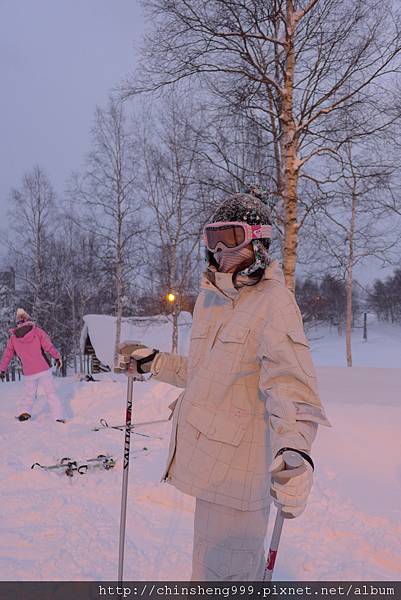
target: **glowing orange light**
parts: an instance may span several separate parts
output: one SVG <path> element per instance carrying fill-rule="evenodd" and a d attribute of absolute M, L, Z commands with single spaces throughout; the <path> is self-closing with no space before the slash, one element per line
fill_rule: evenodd
<path fill-rule="evenodd" d="M 173 302 L 174 302 L 176 298 L 175 294 L 174 294 L 170 292 L 170 293 L 167 294 L 167 300 L 172 303 Z"/>

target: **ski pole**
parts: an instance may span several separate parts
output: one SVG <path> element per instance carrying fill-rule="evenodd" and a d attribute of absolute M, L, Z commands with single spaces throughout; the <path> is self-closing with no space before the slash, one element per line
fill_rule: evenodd
<path fill-rule="evenodd" d="M 277 555 L 281 535 L 285 517 L 284 516 L 281 508 L 278 508 L 272 535 L 267 561 L 263 577 L 263 581 L 271 581 Z M 295 469 L 301 467 L 303 464 L 303 458 L 296 452 L 286 450 L 282 456 L 287 470 Z"/>
<path fill-rule="evenodd" d="M 129 462 L 130 452 L 131 426 L 131 422 L 133 398 L 133 386 L 135 378 L 132 372 L 135 361 L 131 360 L 128 369 L 127 398 L 125 436 L 124 447 L 123 470 L 121 507 L 119 545 L 118 581 L 122 584 L 123 578 L 124 553 L 125 543 L 126 516 L 128 485 Z"/>

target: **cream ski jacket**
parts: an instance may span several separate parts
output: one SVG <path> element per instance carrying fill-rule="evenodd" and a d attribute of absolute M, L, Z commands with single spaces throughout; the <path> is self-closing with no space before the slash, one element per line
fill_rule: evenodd
<path fill-rule="evenodd" d="M 329 425 L 318 395 L 315 373 L 307 340 L 304 333 L 301 315 L 293 294 L 285 287 L 283 273 L 276 259 L 266 270 L 261 281 L 257 285 L 234 288 L 231 274 L 215 272 L 213 282 L 204 274 L 199 296 L 195 305 L 188 357 L 165 353 L 158 354 L 151 368 L 157 379 L 185 389 L 172 407 L 173 425 L 166 471 L 163 478 L 183 492 L 205 500 L 243 510 L 257 510 L 270 503 L 268 468 L 277 451 L 284 446 L 310 452 L 318 424 Z"/>

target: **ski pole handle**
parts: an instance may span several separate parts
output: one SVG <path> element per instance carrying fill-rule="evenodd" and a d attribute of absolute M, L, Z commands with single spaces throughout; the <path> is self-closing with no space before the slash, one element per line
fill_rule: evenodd
<path fill-rule="evenodd" d="M 284 518 L 281 507 L 277 511 L 276 518 L 274 526 L 267 560 L 263 577 L 263 581 L 271 581 L 276 559 L 284 521 Z M 282 456 L 287 470 L 296 469 L 303 465 L 303 458 L 296 452 L 288 450 L 284 452 Z"/>

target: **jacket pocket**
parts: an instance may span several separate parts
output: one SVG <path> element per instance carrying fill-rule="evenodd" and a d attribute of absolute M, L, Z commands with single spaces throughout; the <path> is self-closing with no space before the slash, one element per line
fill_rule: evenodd
<path fill-rule="evenodd" d="M 245 364 L 249 366 L 251 364 L 255 365 L 257 360 L 257 352 L 258 344 L 252 335 L 250 328 L 244 326 L 237 323 L 231 323 L 219 331 L 217 337 L 215 347 L 215 354 L 218 354 L 217 360 L 223 364 L 226 362 L 230 371 L 235 371 L 244 367 Z"/>
<path fill-rule="evenodd" d="M 236 343 L 243 344 L 245 343 L 250 331 L 250 329 L 236 323 L 232 323 L 222 329 L 218 334 L 218 339 L 224 343 Z"/>
<path fill-rule="evenodd" d="M 193 324 L 191 332 L 190 345 L 188 359 L 188 368 L 191 369 L 195 368 L 199 363 L 203 355 L 206 351 L 206 344 L 210 327 L 210 323 L 205 321 L 198 321 Z"/>
<path fill-rule="evenodd" d="M 315 377 L 315 371 L 312 360 L 309 343 L 303 331 L 293 330 L 286 333 L 290 339 L 299 365 L 306 375 L 310 377 Z"/>
<path fill-rule="evenodd" d="M 229 474 L 235 455 L 239 450 L 239 446 L 244 434 L 251 415 L 241 415 L 240 419 L 234 415 L 217 413 L 208 407 L 191 405 L 186 417 L 185 430 L 183 434 L 184 441 L 182 451 L 186 455 L 181 457 L 181 461 L 184 465 L 186 476 L 192 478 L 198 486 L 204 489 L 209 489 L 223 484 Z"/>
<path fill-rule="evenodd" d="M 305 421 L 314 422 L 322 425 L 331 427 L 331 425 L 325 414 L 323 407 L 319 405 L 313 405 L 300 402 L 295 402 L 296 414 L 296 421 Z"/>
<path fill-rule="evenodd" d="M 213 412 L 213 411 L 205 407 L 192 405 L 189 413 L 186 418 L 187 422 L 191 424 L 196 429 L 210 440 L 220 442 L 234 446 L 238 446 L 242 439 L 251 416 L 247 415 L 238 416 Z"/>

